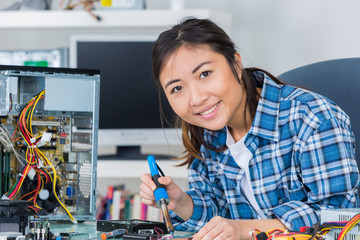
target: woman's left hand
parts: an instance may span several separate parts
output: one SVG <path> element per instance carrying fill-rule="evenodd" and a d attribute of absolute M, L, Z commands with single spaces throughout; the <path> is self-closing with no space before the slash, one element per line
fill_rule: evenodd
<path fill-rule="evenodd" d="M 247 230 L 241 228 L 241 220 L 231 220 L 217 216 L 214 217 L 203 227 L 193 236 L 193 240 L 219 240 L 226 239 L 230 240 L 249 239 L 253 239 Z"/>

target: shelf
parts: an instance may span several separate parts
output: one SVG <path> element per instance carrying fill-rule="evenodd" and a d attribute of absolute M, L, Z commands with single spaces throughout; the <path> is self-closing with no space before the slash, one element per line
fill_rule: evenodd
<path fill-rule="evenodd" d="M 0 12 L 0 29 L 27 28 L 83 28 L 106 27 L 122 27 L 126 28 L 139 27 L 167 27 L 172 25 L 178 23 L 181 18 L 188 16 L 192 16 L 200 18 L 210 18 L 216 20 L 221 25 L 230 27 L 231 19 L 230 14 L 203 9 L 188 10 L 179 11 L 165 10 L 102 10 L 94 11 L 95 14 L 100 16 L 102 20 L 98 21 L 88 13 L 85 11 L 80 10 L 72 11 L 4 11 Z"/>
<path fill-rule="evenodd" d="M 142 174 L 150 172 L 148 164 L 146 160 L 134 160 L 130 161 L 126 160 L 97 160 L 97 177 L 102 179 L 107 178 L 139 178 Z M 181 162 L 173 160 L 157 160 L 157 163 L 161 168 L 167 176 L 171 176 L 173 178 L 187 178 L 187 169 L 185 166 L 181 167 L 176 167 L 174 166 Z"/>
<path fill-rule="evenodd" d="M 83 10 L 69 11 L 0 11 L 0 50 L 20 50 L 68 48 L 70 35 L 87 35 L 91 34 L 96 35 L 126 35 L 143 34 L 156 36 L 165 30 L 178 23 L 182 18 L 191 16 L 199 18 L 207 18 L 211 19 L 229 33 L 231 33 L 231 15 L 228 13 L 204 9 L 190 9 L 179 11 L 168 10 L 164 9 L 160 10 L 100 10 L 93 12 L 103 19 L 99 22 L 87 12 Z"/>

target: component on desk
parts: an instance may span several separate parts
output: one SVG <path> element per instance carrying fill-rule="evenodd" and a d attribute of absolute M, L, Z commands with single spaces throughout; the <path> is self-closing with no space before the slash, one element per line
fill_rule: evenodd
<path fill-rule="evenodd" d="M 26 239 L 29 240 L 53 240 L 54 237 L 52 232 L 50 230 L 50 223 L 47 221 L 49 220 L 31 219 L 29 225 L 29 234 L 26 235 Z"/>
<path fill-rule="evenodd" d="M 123 236 L 123 235 L 127 233 L 127 230 L 125 229 L 118 229 L 105 233 L 101 234 L 101 239 L 104 240 L 114 238 L 119 238 Z"/>
<path fill-rule="evenodd" d="M 134 233 L 138 234 L 145 231 L 151 231 L 151 233 L 155 233 L 154 228 L 158 228 L 162 230 L 164 234 L 167 234 L 168 232 L 166 225 L 162 222 L 149 221 L 133 219 L 129 219 L 131 220 L 98 220 L 97 223 L 97 231 L 101 231 L 106 232 L 112 231 L 116 229 L 127 229 L 128 233 Z"/>
<path fill-rule="evenodd" d="M 267 240 L 268 236 L 265 232 L 261 232 L 257 234 L 256 237 L 257 240 Z"/>
<path fill-rule="evenodd" d="M 55 240 L 70 240 L 72 236 L 82 235 L 84 234 L 70 232 L 64 232 L 60 233 L 57 237 L 56 235 Z M 85 234 L 87 233 L 83 233 Z"/>
<path fill-rule="evenodd" d="M 24 236 L 26 233 L 26 228 L 28 225 L 28 217 L 31 213 L 28 206 L 32 204 L 28 201 L 22 200 L 0 200 L 0 226 L 1 232 L 21 232 Z"/>
<path fill-rule="evenodd" d="M 160 239 L 160 236 L 156 234 L 124 234 L 123 236 L 123 240 L 155 240 Z"/>
<path fill-rule="evenodd" d="M 23 234 L 19 232 L 1 232 L 0 235 L 0 240 L 25 240 L 25 235 L 21 235 Z"/>
<path fill-rule="evenodd" d="M 69 236 L 57 235 L 59 236 L 56 236 L 55 240 L 69 240 Z"/>

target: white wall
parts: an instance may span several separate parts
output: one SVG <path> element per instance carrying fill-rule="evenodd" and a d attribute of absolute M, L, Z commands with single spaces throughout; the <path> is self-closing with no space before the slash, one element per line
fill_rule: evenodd
<path fill-rule="evenodd" d="M 289 69 L 314 62 L 336 58 L 353 57 L 360 57 L 360 13 L 360 1 L 307 0 L 295 1 L 277 0 L 237 1 L 233 0 L 231 4 L 232 8 L 228 8 L 233 17 L 233 38 L 243 54 L 247 64 L 264 68 L 276 74 L 279 74 Z"/>
<path fill-rule="evenodd" d="M 237 45 L 242 56 L 244 65 L 264 68 L 276 75 L 293 68 L 314 62 L 336 58 L 355 57 L 360 57 L 360 1 L 356 0 L 291 0 L 186 0 L 186 8 L 205 8 L 232 13 L 233 23 L 231 36 Z M 169 0 L 146 0 L 147 8 L 152 9 L 165 9 L 169 7 Z M 13 44 L 20 41 L 10 37 L 5 41 L 1 41 L 0 49 L 17 49 Z M 0 9 L 4 8 L 15 2 L 15 0 L 1 0 Z M 57 8 L 59 0 L 53 0 L 53 6 Z M 25 29 L 24 37 L 29 36 Z M 40 32 L 44 35 L 46 41 L 46 33 Z M 43 41 L 43 46 L 47 46 Z"/>
<path fill-rule="evenodd" d="M 187 8 L 207 8 L 231 13 L 233 22 L 231 35 L 239 50 L 242 55 L 244 65 L 261 67 L 276 75 L 296 67 L 319 61 L 337 58 L 360 57 L 360 0 L 347 0 L 343 1 L 335 0 L 232 0 L 189 0 L 185 3 Z M 148 1 L 150 7 L 160 7 L 151 5 L 157 2 L 166 5 L 167 1 L 156 0 Z"/>

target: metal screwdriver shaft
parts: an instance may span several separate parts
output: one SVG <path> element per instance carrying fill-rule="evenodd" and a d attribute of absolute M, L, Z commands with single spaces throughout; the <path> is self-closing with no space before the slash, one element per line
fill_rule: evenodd
<path fill-rule="evenodd" d="M 174 229 L 171 220 L 167 205 L 169 204 L 169 199 L 168 195 L 164 186 L 158 182 L 158 178 L 160 177 L 159 172 L 154 156 L 151 155 L 147 158 L 152 178 L 155 183 L 157 188 L 155 189 L 154 194 L 157 205 L 161 208 L 163 215 L 165 223 L 169 233 L 173 235 Z"/>

